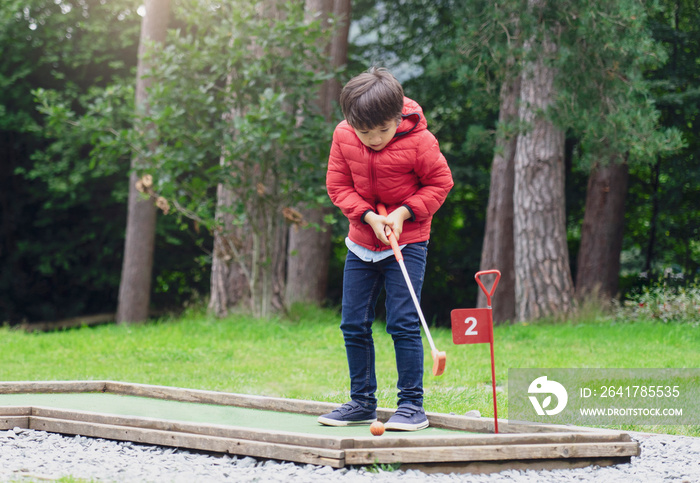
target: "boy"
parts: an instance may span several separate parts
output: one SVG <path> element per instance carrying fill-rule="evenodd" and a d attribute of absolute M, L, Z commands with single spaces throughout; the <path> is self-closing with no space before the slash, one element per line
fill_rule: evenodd
<path fill-rule="evenodd" d="M 341 328 L 344 338 L 351 382 L 351 401 L 330 413 L 319 417 L 319 423 L 332 426 L 345 426 L 351 424 L 368 424 L 376 420 L 377 388 L 372 330 L 376 302 L 383 285 L 386 292 L 387 331 L 393 338 L 398 374 L 398 409 L 385 425 L 386 430 L 418 430 L 429 426 L 423 407 L 423 350 L 420 321 L 399 266 L 389 245 L 388 230 L 392 230 L 401 245 L 404 261 L 416 294 L 420 296 L 425 269 L 432 216 L 439 209 L 453 185 L 451 172 L 435 138 L 429 131 L 420 105 L 404 96 L 401 84 L 385 69 L 373 68 L 349 80 L 341 92 L 340 103 L 345 119 L 335 128 L 327 173 L 327 190 L 332 201 L 350 221 L 350 228 L 346 243 L 348 250 L 344 271 Z M 377 203 L 383 203 L 389 212 L 386 217 L 377 214 Z"/>

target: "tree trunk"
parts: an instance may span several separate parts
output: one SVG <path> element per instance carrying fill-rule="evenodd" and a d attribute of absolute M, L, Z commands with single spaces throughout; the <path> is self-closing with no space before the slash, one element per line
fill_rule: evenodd
<path fill-rule="evenodd" d="M 250 310 L 255 317 L 267 317 L 271 311 L 283 309 L 287 247 L 287 227 L 281 214 L 264 202 L 264 198 L 276 193 L 279 184 L 273 169 L 264 172 L 255 163 L 245 159 L 230 160 L 226 153 L 222 152 L 221 163 L 245 177 L 257 188 L 257 197 L 251 196 L 243 200 L 230 188 L 221 184 L 217 188 L 217 219 L 220 228 L 214 233 L 214 250 L 213 254 L 209 309 L 219 317 L 224 316 L 237 307 Z M 281 14 L 276 1 L 258 3 L 255 7 L 260 15 L 274 20 Z M 246 219 L 242 226 L 229 208 L 241 203 L 245 203 Z M 228 114 L 233 129 L 233 119 L 242 113 L 235 110 Z M 262 55 L 261 49 L 255 48 L 256 55 Z"/>
<path fill-rule="evenodd" d="M 652 174 L 652 213 L 649 225 L 649 238 L 647 244 L 644 271 L 649 279 L 653 279 L 653 264 L 656 242 L 656 235 L 658 218 L 660 210 L 659 195 L 661 163 L 660 158 L 657 158 Z"/>
<path fill-rule="evenodd" d="M 628 181 L 628 167 L 625 161 L 615 160 L 606 166 L 594 168 L 589 177 L 580 246 L 577 260 L 576 292 L 577 298 L 582 299 L 588 296 L 594 296 L 608 302 L 617 295 L 619 281 L 620 255 L 622 249 L 625 206 Z"/>
<path fill-rule="evenodd" d="M 288 307 L 297 302 L 323 303 L 326 297 L 331 245 L 331 227 L 322 220 L 332 209 L 298 207 L 304 221 L 310 223 L 313 227 L 306 227 L 301 224 L 290 226 L 287 262 L 287 277 L 285 303 Z M 351 0 L 306 0 L 306 8 L 310 15 L 320 15 L 326 24 L 331 14 L 342 23 L 337 28 L 329 47 L 329 53 L 333 67 L 337 68 L 347 63 L 348 35 L 350 22 Z M 334 106 L 339 98 L 341 86 L 337 80 L 331 78 L 322 85 L 319 100 L 321 110 L 327 120 L 331 121 Z M 317 225 L 321 229 L 316 229 L 312 225 Z"/>
<path fill-rule="evenodd" d="M 155 238 L 156 214 L 157 207 L 150 199 L 144 199 L 136 187 L 139 176 L 137 172 L 140 164 L 138 157 L 134 157 L 131 164 L 126 235 L 117 313 L 117 322 L 134 322 L 146 320 L 149 312 Z M 147 89 L 150 81 L 143 77 L 149 67 L 143 58 L 149 43 L 164 43 L 166 37 L 170 8 L 170 0 L 146 0 L 146 12 L 143 18 L 141 32 L 138 57 L 136 89 L 136 110 L 142 112 L 148 112 L 148 102 Z"/>
<path fill-rule="evenodd" d="M 249 222 L 242 226 L 235 222 L 235 216 L 226 209 L 234 203 L 237 194 L 228 188 L 220 184 L 217 188 L 217 218 L 221 228 L 215 232 L 209 309 L 219 317 L 223 317 L 238 307 L 249 311 L 257 317 L 266 317 L 273 311 L 284 309 L 285 276 L 287 245 L 287 226 L 279 213 L 271 212 L 263 213 L 255 203 L 248 203 Z"/>
<path fill-rule="evenodd" d="M 494 323 L 498 324 L 515 318 L 515 294 L 513 216 L 514 164 L 518 135 L 514 128 L 518 119 L 518 101 L 520 93 L 520 76 L 515 76 L 504 81 L 500 95 L 499 125 L 492 168 L 488 206 L 480 269 L 484 270 L 497 269 L 502 273 L 497 290 L 492 301 Z M 485 307 L 487 303 L 485 294 L 479 289 L 477 303 L 477 307 Z"/>
<path fill-rule="evenodd" d="M 565 217 L 564 176 L 564 132 L 547 119 L 544 114 L 555 99 L 554 83 L 555 71 L 549 61 L 556 53 L 555 33 L 550 27 L 540 26 L 546 29 L 543 33 L 541 43 L 535 43 L 533 37 L 525 42 L 524 47 L 526 59 L 529 53 L 534 58 L 525 62 L 522 75 L 519 114 L 521 124 L 527 127 L 527 131 L 518 137 L 515 160 L 514 215 L 516 318 L 522 321 L 568 312 L 573 306 L 573 287 L 568 258 Z M 530 9 L 541 8 L 541 1 L 529 0 Z"/>
<path fill-rule="evenodd" d="M 322 304 L 326 297 L 331 245 L 331 227 L 323 221 L 324 216 L 331 210 L 327 208 L 318 208 L 316 209 L 300 209 L 301 213 L 305 222 L 320 226 L 321 230 L 311 227 L 305 227 L 300 224 L 295 224 L 290 227 L 287 257 L 287 278 L 285 298 L 285 303 L 288 308 L 296 302 Z"/>
<path fill-rule="evenodd" d="M 220 184 L 217 187 L 217 220 L 222 228 L 214 234 L 214 248 L 213 252 L 209 309 L 218 317 L 224 317 L 234 307 L 244 300 L 250 301 L 250 293 L 244 268 L 238 261 L 239 252 L 247 253 L 251 252 L 251 243 L 252 237 L 246 236 L 244 227 L 237 227 L 234 223 L 234 216 L 225 209 L 233 205 L 234 196 L 233 191 Z"/>

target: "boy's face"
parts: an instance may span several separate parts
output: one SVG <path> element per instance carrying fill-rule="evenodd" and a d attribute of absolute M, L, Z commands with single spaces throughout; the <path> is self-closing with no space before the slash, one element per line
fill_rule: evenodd
<path fill-rule="evenodd" d="M 399 120 L 390 120 L 381 125 L 371 129 L 363 129 L 353 128 L 356 134 L 362 143 L 369 148 L 375 151 L 379 151 L 386 147 L 393 138 L 397 130 L 399 124 Z"/>

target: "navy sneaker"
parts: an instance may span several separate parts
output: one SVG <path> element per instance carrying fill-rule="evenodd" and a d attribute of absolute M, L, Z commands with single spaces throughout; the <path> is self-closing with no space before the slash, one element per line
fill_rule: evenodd
<path fill-rule="evenodd" d="M 386 430 L 413 431 L 424 429 L 429 426 L 429 422 L 423 408 L 421 407 L 410 404 L 404 404 L 399 406 L 395 413 L 384 425 Z"/>
<path fill-rule="evenodd" d="M 317 421 L 321 424 L 331 426 L 342 426 L 370 424 L 376 420 L 376 409 L 367 409 L 354 400 L 344 404 L 330 413 L 320 416 Z"/>

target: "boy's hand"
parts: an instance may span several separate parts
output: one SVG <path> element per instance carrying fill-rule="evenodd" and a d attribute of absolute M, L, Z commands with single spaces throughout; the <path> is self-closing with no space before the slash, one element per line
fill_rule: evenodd
<path fill-rule="evenodd" d="M 385 217 L 373 212 L 368 212 L 365 216 L 364 221 L 371 226 L 374 232 L 376 237 L 386 245 L 389 245 L 390 243 L 387 237 L 385 230 L 387 226 L 387 221 L 388 217 Z"/>
<path fill-rule="evenodd" d="M 403 230 L 403 224 L 405 220 L 410 218 L 411 215 L 408 209 L 402 206 L 386 216 L 386 217 L 370 212 L 365 215 L 365 220 L 372 228 L 376 237 L 386 245 L 389 245 L 388 235 L 392 230 L 397 240 L 398 241 Z"/>

